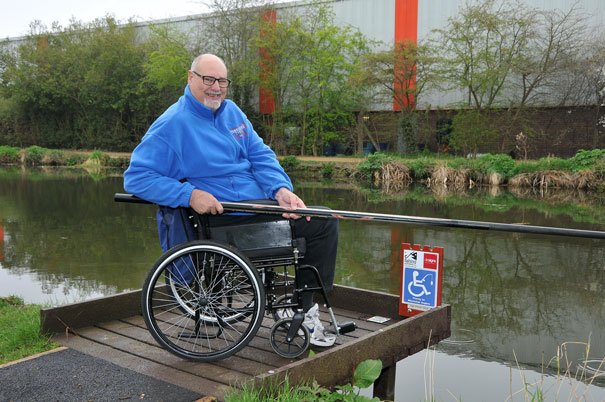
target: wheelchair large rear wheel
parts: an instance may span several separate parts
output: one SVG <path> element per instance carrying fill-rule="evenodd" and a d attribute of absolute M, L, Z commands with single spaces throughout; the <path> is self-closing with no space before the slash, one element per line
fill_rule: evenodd
<path fill-rule="evenodd" d="M 198 361 L 213 361 L 223 359 L 236 353 L 253 338 L 262 322 L 265 306 L 264 288 L 257 271 L 247 257 L 237 250 L 223 244 L 209 241 L 193 241 L 175 247 L 167 251 L 156 263 L 148 275 L 142 290 L 142 313 L 148 329 L 158 343 L 172 353 L 183 358 Z"/>

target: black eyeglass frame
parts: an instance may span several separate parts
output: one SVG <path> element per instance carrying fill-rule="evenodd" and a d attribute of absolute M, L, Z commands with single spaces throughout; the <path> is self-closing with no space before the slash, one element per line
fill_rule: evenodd
<path fill-rule="evenodd" d="M 203 76 L 192 69 L 191 72 L 201 79 L 205 85 L 211 86 L 217 81 L 218 81 L 219 87 L 222 88 L 227 88 L 231 84 L 231 80 L 226 78 L 218 78 L 210 76 Z"/>

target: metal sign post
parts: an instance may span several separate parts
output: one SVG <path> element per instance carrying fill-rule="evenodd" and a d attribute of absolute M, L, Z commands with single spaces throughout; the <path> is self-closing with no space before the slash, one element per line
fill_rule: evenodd
<path fill-rule="evenodd" d="M 400 302 L 399 309 L 399 315 L 409 317 L 430 309 L 441 305 L 442 299 L 443 247 L 433 247 L 416 245 L 411 245 L 408 243 L 403 243 L 401 249 L 402 264 Z"/>

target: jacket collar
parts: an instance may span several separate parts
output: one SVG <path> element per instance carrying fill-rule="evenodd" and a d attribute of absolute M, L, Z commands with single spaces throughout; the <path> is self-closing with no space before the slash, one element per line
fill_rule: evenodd
<path fill-rule="evenodd" d="M 226 99 L 222 102 L 220 107 L 215 111 L 209 108 L 197 100 L 193 95 L 190 90 L 189 85 L 187 85 L 184 91 L 184 95 L 185 101 L 189 109 L 196 114 L 204 118 L 211 119 L 220 114 L 225 107 L 226 103 Z"/>

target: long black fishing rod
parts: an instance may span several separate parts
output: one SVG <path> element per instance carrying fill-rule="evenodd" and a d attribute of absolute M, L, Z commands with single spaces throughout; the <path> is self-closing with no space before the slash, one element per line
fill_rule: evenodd
<path fill-rule="evenodd" d="M 281 214 L 286 213 L 312 217 L 344 219 L 351 220 L 404 223 L 448 227 L 457 227 L 471 229 L 486 230 L 564 236 L 600 239 L 605 239 L 605 231 L 598 231 L 517 224 L 513 224 L 477 221 L 412 216 L 351 211 L 315 208 L 309 208 L 290 210 L 274 205 L 240 202 L 221 202 L 225 211 L 234 212 L 247 212 L 273 214 Z M 130 194 L 117 193 L 114 197 L 114 201 L 126 202 L 149 203 Z"/>

